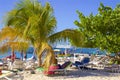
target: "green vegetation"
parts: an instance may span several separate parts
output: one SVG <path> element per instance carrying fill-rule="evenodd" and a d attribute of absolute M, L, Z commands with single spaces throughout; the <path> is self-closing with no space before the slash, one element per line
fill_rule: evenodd
<path fill-rule="evenodd" d="M 39 66 L 44 66 L 42 67 L 48 68 L 50 65 L 55 63 L 55 56 L 51 46 L 50 43 L 53 43 L 58 41 L 67 40 L 68 36 L 70 39 L 72 35 L 78 32 L 70 29 L 69 29 L 56 33 L 55 34 L 56 24 L 57 23 L 55 18 L 53 14 L 53 9 L 48 2 L 44 6 L 36 0 L 32 1 L 33 0 L 20 0 L 22 1 L 18 2 L 14 9 L 7 13 L 5 21 L 6 25 L 1 31 L 0 34 L 0 39 L 1 41 L 5 41 L 4 45 L 3 43 L 4 48 L 8 47 L 8 46 L 13 49 L 13 51 L 18 49 L 24 51 L 31 45 L 34 47 L 36 53 L 39 60 Z M 47 51 L 47 55 L 45 58 L 43 63 L 41 62 L 42 52 L 46 49 Z M 12 43 L 10 44 L 8 45 L 8 43 Z M 25 46 L 23 45 L 24 43 L 25 45 Z"/>
<path fill-rule="evenodd" d="M 109 53 L 111 53 L 109 54 L 115 53 L 115 58 L 120 61 L 120 55 L 118 54 L 120 51 L 120 45 L 119 40 L 120 42 L 120 35 L 119 37 L 120 33 L 120 5 L 117 5 L 116 8 L 112 9 L 111 7 L 105 6 L 101 3 L 99 8 L 98 9 L 98 13 L 95 15 L 92 14 L 92 13 L 88 16 L 84 16 L 81 12 L 77 11 L 77 12 L 79 16 L 80 21 L 77 21 L 77 19 L 74 23 L 78 26 L 78 29 L 77 29 L 82 35 L 83 40 L 81 41 L 83 42 L 82 45 L 77 43 L 75 42 L 77 41 L 71 40 L 72 44 L 76 45 L 80 47 L 82 46 L 83 47 L 96 47 L 102 49 L 100 50 L 105 50 Z"/>
<path fill-rule="evenodd" d="M 115 9 L 110 8 L 112 7 L 105 6 L 102 4 L 100 4 L 100 7 L 98 9 L 99 13 L 95 15 L 91 14 L 88 16 L 84 16 L 81 12 L 77 11 L 77 12 L 79 16 L 80 21 L 77 21 L 77 19 L 74 23 L 78 26 L 78 29 L 77 29 L 82 35 L 84 39 L 83 41 L 83 45 L 81 46 L 92 47 L 98 47 L 98 48 L 107 50 L 109 52 L 118 53 L 120 49 L 120 44 L 119 42 L 120 38 L 119 34 L 120 36 L 120 26 L 119 28 L 120 22 L 119 23 L 120 17 L 120 8 L 119 4 Z M 76 43 L 75 45 L 77 45 Z"/>
<path fill-rule="evenodd" d="M 51 63 L 49 63 L 43 66 L 47 67 L 52 63 L 53 63 L 54 59 L 54 55 L 51 47 L 48 43 L 48 42 L 50 35 L 52 35 L 54 31 L 53 31 L 55 28 L 56 24 L 56 20 L 54 16 L 53 15 L 53 10 L 49 3 L 45 3 L 47 4 L 44 6 L 43 6 L 36 0 L 33 1 L 29 0 L 20 0 L 22 1 L 18 2 L 15 8 L 9 12 L 8 13 L 6 16 L 7 16 L 5 22 L 7 27 L 2 28 L 5 29 L 6 33 L 6 35 L 4 39 L 8 38 L 8 42 L 21 42 L 21 41 L 28 44 L 33 46 L 36 51 L 37 56 L 38 54 L 39 62 L 39 66 L 41 66 L 41 55 L 43 51 L 45 48 L 49 50 L 48 54 L 49 58 L 53 60 L 51 60 Z M 10 34 L 11 32 L 11 35 L 8 34 L 8 30 Z M 47 60 L 49 59 L 45 60 L 45 63 Z M 2 30 L 1 35 L 3 32 Z M 13 31 L 14 29 L 14 33 Z M 2 36 L 4 36 L 3 34 Z M 22 43 L 21 45 L 23 45 Z"/>

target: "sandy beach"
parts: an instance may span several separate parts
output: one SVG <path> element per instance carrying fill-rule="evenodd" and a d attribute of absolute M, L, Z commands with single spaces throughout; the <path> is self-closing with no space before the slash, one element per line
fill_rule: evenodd
<path fill-rule="evenodd" d="M 95 68 L 94 70 L 90 68 L 91 69 L 86 69 L 82 70 L 78 69 L 74 66 L 71 66 L 67 68 L 67 74 L 64 74 L 64 72 L 59 73 L 61 72 L 59 72 L 55 74 L 49 76 L 45 75 L 42 71 L 39 70 L 38 72 L 38 69 L 33 69 L 35 73 L 33 74 L 32 75 L 31 70 L 25 70 L 17 72 L 18 75 L 15 75 L 8 78 L 11 78 L 11 80 L 119 80 L 120 78 L 120 73 L 116 73 L 118 72 L 114 73 L 109 71 L 109 72 L 104 70 L 104 68 L 93 67 Z M 59 64 L 63 64 L 65 62 L 59 62 Z M 7 80 L 5 79 L 0 79 L 1 80 Z M 89 65 L 88 67 L 90 67 Z"/>
<path fill-rule="evenodd" d="M 66 75 L 64 74 L 56 74 L 53 76 L 47 76 L 45 75 L 41 72 L 36 71 L 35 74 L 29 74 L 31 73 L 24 71 L 26 72 L 23 72 L 22 76 L 24 77 L 23 80 L 116 80 L 120 79 L 120 73 L 112 73 L 104 71 L 93 70 L 81 71 L 77 69 L 72 69 L 68 71 Z"/>
<path fill-rule="evenodd" d="M 116 71 L 116 73 L 105 71 L 104 68 L 102 68 L 94 67 L 97 69 L 94 69 L 94 70 L 90 68 L 91 69 L 83 69 L 85 70 L 78 69 L 74 66 L 71 66 L 67 68 L 67 74 L 64 74 L 64 72 L 58 72 L 55 74 L 49 76 L 45 75 L 42 71 L 39 70 L 38 72 L 38 69 L 33 69 L 35 73 L 33 74 L 32 75 L 31 70 L 25 70 L 17 72 L 18 75 L 15 75 L 8 77 L 12 80 L 119 80 L 120 78 L 120 73 L 117 73 Z M 65 62 L 60 62 L 58 63 L 62 64 Z M 0 79 L 1 80 L 7 80 L 5 79 Z"/>

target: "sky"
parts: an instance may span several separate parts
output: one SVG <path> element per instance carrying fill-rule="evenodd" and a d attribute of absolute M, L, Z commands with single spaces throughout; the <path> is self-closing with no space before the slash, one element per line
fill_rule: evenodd
<path fill-rule="evenodd" d="M 57 23 L 57 30 L 55 31 L 59 31 L 70 28 L 71 29 L 78 28 L 76 27 L 78 26 L 74 25 L 74 21 L 77 20 L 79 20 L 78 15 L 76 12 L 76 10 L 77 10 L 81 12 L 85 15 L 87 16 L 91 13 L 95 14 L 94 15 L 98 13 L 98 8 L 100 4 L 101 1 L 105 6 L 109 6 L 113 8 L 116 8 L 114 7 L 118 4 L 120 4 L 120 0 L 39 0 L 42 4 L 46 4 L 44 3 L 49 2 L 52 7 L 53 7 L 54 11 L 54 16 L 56 17 Z M 3 26 L 4 28 L 4 22 L 3 24 L 4 17 L 6 14 L 8 12 L 14 8 L 16 4 L 19 0 L 0 0 L 0 30 Z"/>

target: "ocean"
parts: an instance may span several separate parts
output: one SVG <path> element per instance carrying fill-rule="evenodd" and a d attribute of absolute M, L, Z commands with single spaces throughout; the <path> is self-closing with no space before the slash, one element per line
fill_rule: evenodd
<path fill-rule="evenodd" d="M 74 54 L 74 53 L 79 54 L 87 54 L 91 55 L 92 54 L 105 55 L 106 53 L 106 51 L 101 51 L 100 49 L 96 48 L 53 48 L 59 50 L 57 53 L 64 53 L 66 49 L 66 51 L 67 53 Z"/>
<path fill-rule="evenodd" d="M 31 47 L 26 51 L 27 55 L 27 58 L 31 58 L 33 55 L 34 50 L 33 47 Z M 0 58 L 3 58 L 8 56 L 11 55 L 11 51 L 9 51 L 5 53 L 1 53 L 0 51 Z M 16 56 L 17 58 L 21 58 L 21 53 L 17 51 L 15 51 Z"/>
<path fill-rule="evenodd" d="M 68 53 L 73 54 L 75 53 L 78 54 L 87 54 L 91 55 L 92 54 L 104 55 L 107 53 L 104 51 L 102 51 L 97 48 L 53 48 L 55 51 L 55 49 L 59 49 L 59 51 L 57 52 L 55 52 L 55 54 L 64 53 L 66 49 L 67 54 Z M 31 58 L 33 55 L 33 50 L 34 50 L 31 46 L 27 51 L 27 58 Z M 3 58 L 10 55 L 11 54 L 10 50 L 9 52 L 2 54 L 0 54 L 0 58 Z M 16 51 L 15 54 L 16 52 L 16 57 L 19 58 L 21 58 L 21 53 Z"/>

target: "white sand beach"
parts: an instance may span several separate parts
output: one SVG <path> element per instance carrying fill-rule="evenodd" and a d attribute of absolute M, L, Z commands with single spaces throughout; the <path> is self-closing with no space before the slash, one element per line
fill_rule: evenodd
<path fill-rule="evenodd" d="M 18 72 L 19 75 L 15 75 L 8 78 L 11 78 L 11 80 L 119 80 L 120 78 L 120 73 L 116 72 L 116 73 L 105 71 L 102 67 L 102 70 L 100 67 L 100 69 L 97 67 L 98 70 L 89 70 L 91 69 L 87 70 L 88 69 L 82 70 L 78 69 L 74 66 L 72 66 L 68 68 L 67 73 L 68 74 L 60 73 L 58 75 L 58 73 L 54 75 L 50 76 L 48 76 L 44 75 L 42 71 L 34 70 L 35 72 L 35 74 L 31 74 L 31 72 L 30 72 L 31 70 L 26 70 Z M 63 64 L 65 62 L 59 62 L 59 64 Z M 0 79 L 1 80 L 7 80 L 5 79 Z"/>
<path fill-rule="evenodd" d="M 91 70 L 85 71 L 81 71 L 77 69 L 73 69 L 69 70 L 69 71 L 66 75 L 64 74 L 57 74 L 53 76 L 46 76 L 41 72 L 36 72 L 35 74 L 31 74 L 28 72 L 24 72 L 22 76 L 24 76 L 24 79 L 22 80 L 119 80 L 120 78 L 120 73 L 112 73 L 103 71 L 93 70 L 95 71 Z"/>

